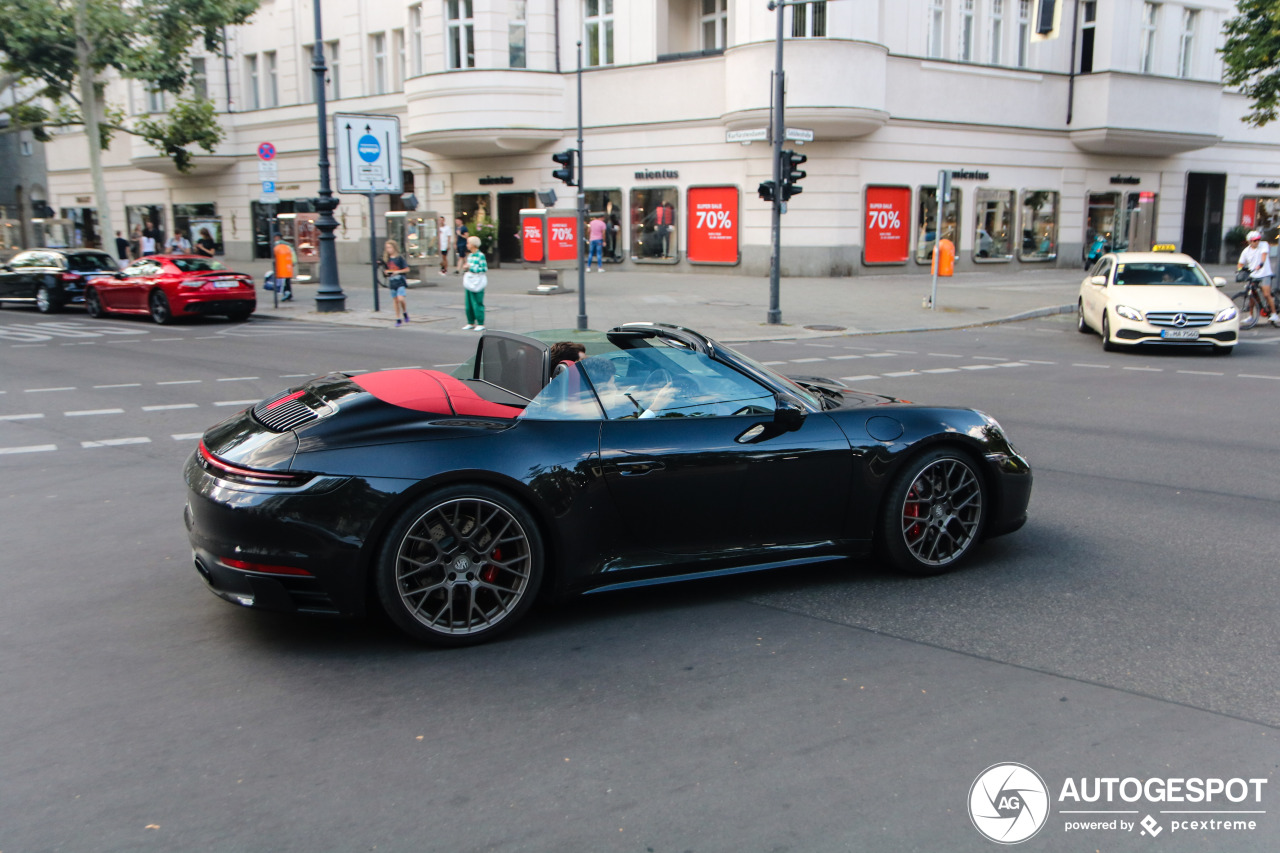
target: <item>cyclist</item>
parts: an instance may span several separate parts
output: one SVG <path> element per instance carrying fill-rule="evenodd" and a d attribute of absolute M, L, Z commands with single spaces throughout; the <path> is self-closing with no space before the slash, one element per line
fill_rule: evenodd
<path fill-rule="evenodd" d="M 1269 244 L 1261 239 L 1260 231 L 1254 230 L 1247 234 L 1248 244 L 1241 254 L 1236 268 L 1249 270 L 1251 279 L 1261 292 L 1273 326 L 1280 326 L 1280 319 L 1277 315 L 1275 304 L 1272 294 L 1270 284 L 1272 273 L 1270 258 Z"/>

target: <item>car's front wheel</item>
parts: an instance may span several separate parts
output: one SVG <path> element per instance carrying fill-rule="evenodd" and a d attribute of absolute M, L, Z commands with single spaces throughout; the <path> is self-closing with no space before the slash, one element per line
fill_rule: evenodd
<path fill-rule="evenodd" d="M 1102 342 L 1104 351 L 1115 351 L 1118 347 L 1112 342 L 1109 321 L 1105 308 L 1102 317 L 1101 332 Z"/>
<path fill-rule="evenodd" d="M 1082 298 L 1077 302 L 1077 330 L 1083 334 L 1089 334 L 1091 331 L 1085 320 Z"/>
<path fill-rule="evenodd" d="M 882 513 L 879 545 L 884 556 L 902 572 L 919 576 L 935 575 L 950 570 L 963 561 L 977 544 L 986 519 L 987 491 L 982 476 L 971 459 L 959 451 L 937 448 L 914 460 L 906 466 L 889 488 Z"/>
<path fill-rule="evenodd" d="M 169 301 L 162 291 L 156 290 L 151 293 L 148 300 L 149 312 L 151 317 L 154 322 L 160 325 L 164 325 L 172 322 L 173 316 Z"/>
<path fill-rule="evenodd" d="M 102 304 L 101 299 L 96 289 L 90 288 L 85 292 L 85 301 L 86 313 L 93 318 L 100 318 L 106 315 Z"/>
<path fill-rule="evenodd" d="M 513 626 L 530 608 L 543 578 L 543 546 L 537 523 L 526 509 L 503 492 L 484 486 L 453 486 L 430 493 L 412 503 L 391 527 L 379 552 L 375 573 L 378 597 L 391 622 L 414 639 L 445 646 L 461 646 L 484 642 Z"/>

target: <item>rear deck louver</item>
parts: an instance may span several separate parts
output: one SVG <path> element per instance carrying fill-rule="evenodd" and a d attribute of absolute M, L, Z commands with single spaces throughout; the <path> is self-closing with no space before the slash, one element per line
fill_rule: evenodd
<path fill-rule="evenodd" d="M 282 395 L 269 401 L 257 405 L 252 412 L 254 419 L 267 428 L 276 432 L 285 432 L 296 428 L 319 418 L 319 414 L 304 402 L 305 391 L 299 391 Z"/>

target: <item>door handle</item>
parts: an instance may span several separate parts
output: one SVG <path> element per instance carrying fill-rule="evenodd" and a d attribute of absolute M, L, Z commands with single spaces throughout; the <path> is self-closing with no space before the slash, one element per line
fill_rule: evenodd
<path fill-rule="evenodd" d="M 653 460 L 644 460 L 640 461 L 624 461 L 616 462 L 615 464 L 621 476 L 640 476 L 657 470 L 661 470 L 665 468 L 665 464 L 659 461 Z"/>

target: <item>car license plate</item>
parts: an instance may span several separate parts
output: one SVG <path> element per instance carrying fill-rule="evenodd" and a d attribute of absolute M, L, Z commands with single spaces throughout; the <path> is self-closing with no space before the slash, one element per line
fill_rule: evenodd
<path fill-rule="evenodd" d="M 230 279 L 218 279 L 213 282 L 214 287 L 219 288 L 234 288 L 238 287 L 240 283 L 236 280 Z"/>
<path fill-rule="evenodd" d="M 1161 336 L 1163 339 L 1176 340 L 1196 340 L 1199 336 L 1199 331 L 1191 329 L 1172 329 L 1170 330 L 1161 330 Z"/>

